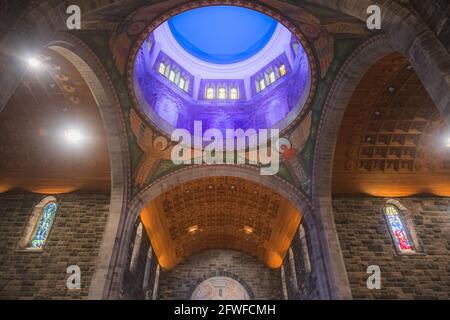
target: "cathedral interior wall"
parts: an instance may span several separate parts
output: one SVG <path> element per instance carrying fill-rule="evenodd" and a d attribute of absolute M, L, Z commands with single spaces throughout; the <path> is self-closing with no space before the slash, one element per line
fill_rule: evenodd
<path fill-rule="evenodd" d="M 251 256 L 237 251 L 225 250 L 208 250 L 196 254 L 183 261 L 173 269 L 168 271 L 161 271 L 159 280 L 158 299 L 190 299 L 191 295 L 195 289 L 202 281 L 215 276 L 225 276 L 233 278 L 251 290 L 253 298 L 263 300 L 270 299 L 274 299 L 278 300 L 283 298 L 280 273 L 280 269 L 270 269 L 262 263 Z"/>
<path fill-rule="evenodd" d="M 417 235 L 417 239 L 422 248 L 421 252 L 414 254 L 398 254 L 394 247 L 383 211 L 387 199 L 366 197 L 362 198 L 341 197 L 333 199 L 334 215 L 336 226 L 353 297 L 357 299 L 371 299 L 375 298 L 390 299 L 450 299 L 450 197 L 410 197 L 397 199 L 405 207 Z M 371 265 L 379 265 L 381 273 L 381 290 L 368 290 L 366 283 L 369 275 L 366 268 Z"/>
<path fill-rule="evenodd" d="M 109 210 L 110 197 L 106 194 L 64 194 L 56 196 L 59 205 L 45 248 L 42 252 L 31 252 L 18 249 L 18 245 L 24 234 L 25 228 L 34 206 L 45 197 L 39 194 L 23 193 L 2 193 L 0 197 L 0 299 L 86 299 L 91 281 Z M 70 275 L 66 271 L 69 265 L 78 265 L 81 273 L 81 290 L 67 290 L 66 282 Z"/>

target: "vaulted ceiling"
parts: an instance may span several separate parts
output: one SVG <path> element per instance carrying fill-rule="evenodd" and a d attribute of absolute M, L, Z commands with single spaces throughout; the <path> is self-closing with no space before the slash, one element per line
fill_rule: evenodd
<path fill-rule="evenodd" d="M 450 131 L 415 73 L 405 58 L 396 53 L 385 57 L 372 66 L 360 82 L 351 99 L 345 113 L 338 138 L 335 154 L 332 185 L 334 194 L 367 194 L 379 196 L 405 196 L 417 194 L 433 194 L 450 197 L 450 152 L 449 141 Z"/>
<path fill-rule="evenodd" d="M 94 99 L 88 86 L 74 66 L 57 53 L 50 50 L 44 50 L 39 58 L 44 67 L 37 69 L 29 69 L 5 108 L 0 114 L 0 192 L 17 189 L 43 193 L 59 193 L 80 190 L 99 190 L 108 191 L 110 187 L 110 173 L 107 146 L 101 118 Z M 77 145 L 69 144 L 64 137 L 64 130 L 76 128 L 87 138 Z"/>
<path fill-rule="evenodd" d="M 183 259 L 199 251 L 211 249 L 232 249 L 245 252 L 258 258 L 274 269 L 280 266 L 301 219 L 301 213 L 280 195 L 258 184 L 241 178 L 231 177 L 212 177 L 199 179 L 180 185 L 158 197 L 146 206 L 141 214 L 141 218 L 161 266 L 166 269 L 170 269 Z"/>

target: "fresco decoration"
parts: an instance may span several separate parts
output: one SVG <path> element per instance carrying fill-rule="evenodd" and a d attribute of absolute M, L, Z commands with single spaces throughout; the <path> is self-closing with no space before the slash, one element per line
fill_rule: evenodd
<path fill-rule="evenodd" d="M 340 68 L 356 48 L 372 36 L 376 36 L 380 32 L 368 32 L 364 23 L 340 13 L 302 2 L 294 3 L 276 1 L 269 3 L 273 8 L 288 15 L 289 20 L 299 29 L 311 46 L 318 71 L 318 77 L 313 99 L 303 112 L 297 125 L 292 125 L 281 139 L 285 142 L 280 150 L 282 162 L 278 176 L 310 195 L 309 185 L 316 135 L 322 109 L 331 86 Z M 174 147 L 156 129 L 152 129 L 151 123 L 133 103 L 127 84 L 127 68 L 131 51 L 137 40 L 151 23 L 155 23 L 155 19 L 164 21 L 171 17 L 165 14 L 177 6 L 178 1 L 162 1 L 150 5 L 142 6 L 127 17 L 123 23 L 119 24 L 114 32 L 103 32 L 81 31 L 76 33 L 99 57 L 104 64 L 116 88 L 120 102 L 129 118 L 128 131 L 130 146 L 133 183 L 136 192 L 147 185 L 169 173 L 184 167 L 173 164 L 170 159 L 170 150 Z M 151 141 L 145 141 L 145 137 L 151 137 Z M 263 9 L 254 4 L 249 5 Z M 198 3 L 191 6 L 197 7 Z"/>
<path fill-rule="evenodd" d="M 308 40 L 312 44 L 313 52 L 316 56 L 319 63 L 320 75 L 323 79 L 328 71 L 335 54 L 335 37 L 366 37 L 369 33 L 364 23 L 360 21 L 330 10 L 323 10 L 320 6 L 308 5 L 303 0 L 300 8 L 298 1 L 292 4 L 287 2 L 276 1 L 272 5 L 282 12 L 288 13 L 288 15 L 300 31 Z"/>
<path fill-rule="evenodd" d="M 308 195 L 310 192 L 310 174 L 307 169 L 302 155 L 300 151 L 303 150 L 304 146 L 310 135 L 312 116 L 311 110 L 298 126 L 288 135 L 280 139 L 280 154 L 281 160 L 286 167 L 287 167 L 294 185 L 304 190 Z"/>
<path fill-rule="evenodd" d="M 143 155 L 135 171 L 134 178 L 134 185 L 140 188 L 144 187 L 151 176 L 157 168 L 161 160 L 171 160 L 171 153 L 174 146 L 167 138 L 161 135 L 157 135 L 153 130 L 144 123 L 139 115 L 133 110 L 130 113 L 130 119 L 131 129 L 141 150 L 143 151 Z"/>
<path fill-rule="evenodd" d="M 170 9 L 173 5 L 173 1 L 162 1 L 162 2 L 151 5 L 142 6 L 125 19 L 125 21 L 118 26 L 114 33 L 110 38 L 109 46 L 113 56 L 118 72 L 122 75 L 126 75 L 126 69 L 130 52 L 136 40 L 151 22 L 153 22 L 157 17 Z"/>
<path fill-rule="evenodd" d="M 313 44 L 314 50 L 319 62 L 320 68 L 320 75 L 323 77 L 328 70 L 334 55 L 334 36 L 368 36 L 368 30 L 363 23 L 355 19 L 340 14 L 330 18 L 328 13 L 324 18 L 325 22 L 318 16 L 296 5 L 283 2 L 275 2 L 270 4 L 281 12 L 288 13 L 289 18 L 299 29 L 302 34 Z M 125 21 L 119 25 L 110 39 L 109 45 L 115 61 L 117 69 L 121 75 L 125 74 L 129 56 L 132 48 L 135 42 L 150 23 L 154 22 L 159 15 L 168 11 L 174 6 L 174 2 L 170 1 L 162 1 L 164 2 L 144 6 L 138 9 L 124 20 Z M 248 7 L 263 11 L 261 7 L 248 3 L 244 3 Z M 226 2 L 220 1 L 208 1 L 212 4 L 220 4 Z M 193 8 L 198 6 L 198 4 L 191 3 Z M 322 11 L 316 9 L 319 15 Z"/>
<path fill-rule="evenodd" d="M 213 277 L 206 280 L 201 283 L 194 291 L 191 296 L 191 300 L 250 300 L 250 296 L 246 289 L 237 281 L 231 278 L 227 277 L 219 276 L 221 277 Z"/>

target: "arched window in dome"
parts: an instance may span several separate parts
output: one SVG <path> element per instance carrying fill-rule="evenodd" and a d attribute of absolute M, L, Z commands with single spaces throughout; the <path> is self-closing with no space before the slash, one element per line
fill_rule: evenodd
<path fill-rule="evenodd" d="M 164 62 L 160 62 L 158 71 L 159 71 L 160 74 L 165 75 L 166 68 L 166 64 Z"/>
<path fill-rule="evenodd" d="M 400 209 L 395 205 L 391 203 L 387 203 L 384 209 L 384 213 L 389 227 L 390 232 L 396 246 L 397 250 L 401 253 L 411 253 L 415 252 L 413 243 L 411 238 L 410 233 L 404 220 L 400 213 Z"/>
<path fill-rule="evenodd" d="M 285 75 L 286 75 L 287 71 L 286 73 L 286 68 L 285 64 L 282 64 L 281 66 L 280 64 L 279 71 L 281 77 Z"/>
<path fill-rule="evenodd" d="M 266 87 L 265 79 L 264 78 L 260 80 L 259 79 L 258 86 L 258 90 L 257 90 L 258 92 L 264 90 Z"/>
<path fill-rule="evenodd" d="M 276 80 L 276 76 L 274 71 L 272 69 L 269 73 L 269 81 L 271 84 L 275 82 Z"/>
<path fill-rule="evenodd" d="M 222 100 L 227 98 L 227 91 L 225 87 L 219 87 L 218 92 L 218 99 L 221 99 Z"/>
<path fill-rule="evenodd" d="M 171 82 L 175 82 L 175 80 L 176 74 L 174 70 L 170 70 L 169 75 L 169 79 Z"/>
<path fill-rule="evenodd" d="M 214 88 L 212 87 L 208 87 L 206 90 L 206 99 L 210 100 L 213 99 L 214 99 Z"/>
<path fill-rule="evenodd" d="M 230 99 L 234 100 L 238 100 L 239 98 L 239 93 L 238 88 L 231 88 L 230 91 Z"/>
<path fill-rule="evenodd" d="M 180 77 L 180 79 L 178 85 L 180 88 L 186 92 L 190 91 L 189 90 L 189 79 L 184 77 Z"/>

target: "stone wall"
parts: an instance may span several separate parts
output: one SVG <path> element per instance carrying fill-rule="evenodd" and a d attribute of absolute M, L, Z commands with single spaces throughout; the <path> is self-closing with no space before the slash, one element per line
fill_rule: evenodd
<path fill-rule="evenodd" d="M 405 198 L 395 199 L 408 209 L 409 218 L 413 225 L 419 241 L 423 248 L 423 253 L 411 255 L 398 255 L 392 241 L 386 221 L 382 212 L 387 199 L 379 198 L 334 198 L 333 205 L 336 225 L 353 297 L 357 299 L 370 299 L 374 298 L 391 299 L 450 299 L 450 198 L 441 198 L 422 197 L 418 198 Z M 368 265 L 378 265 L 381 270 L 381 290 L 367 290 L 366 282 L 369 275 L 366 273 Z"/>
<path fill-rule="evenodd" d="M 236 280 L 251 290 L 255 299 L 283 299 L 282 293 L 280 269 L 270 269 L 258 260 L 246 254 L 240 252 L 227 250 L 210 250 L 195 254 L 184 261 L 170 271 L 161 271 L 159 280 L 158 299 L 190 299 L 191 294 L 200 283 L 208 278 L 221 275 L 231 277 L 237 277 Z"/>
<path fill-rule="evenodd" d="M 99 194 L 73 194 L 55 195 L 59 206 L 44 252 L 25 252 L 17 250 L 18 244 L 22 237 L 27 223 L 33 208 L 45 196 L 28 193 L 5 193 L 0 195 L 0 299 L 85 299 L 87 296 L 107 218 L 110 199 L 109 195 Z M 70 265 L 79 265 L 81 272 L 81 290 L 67 290 L 66 285 L 67 275 L 66 268 Z"/>

